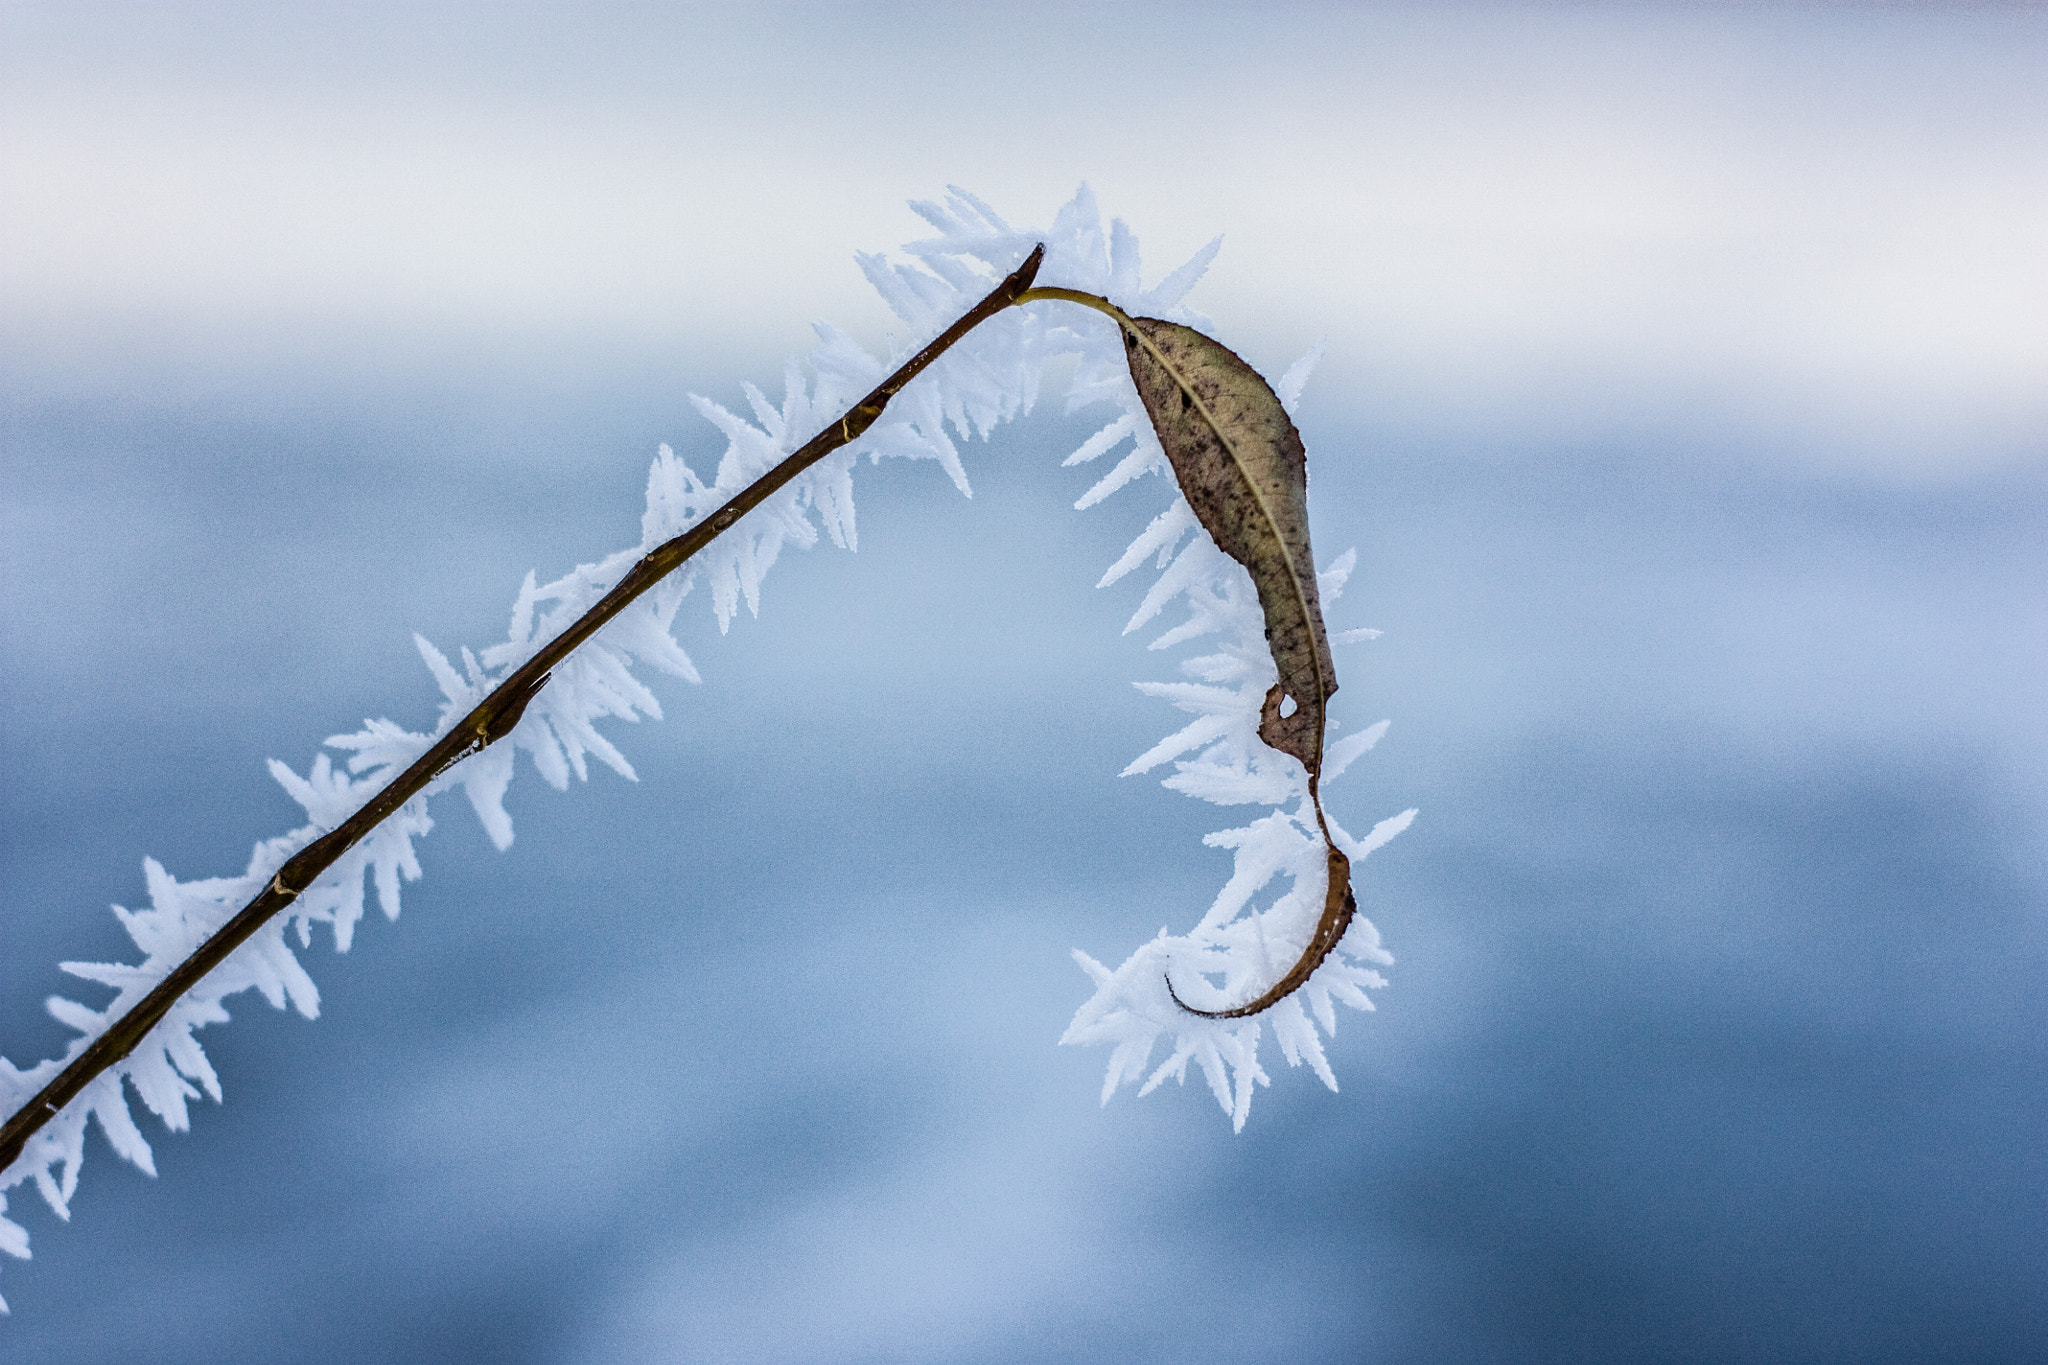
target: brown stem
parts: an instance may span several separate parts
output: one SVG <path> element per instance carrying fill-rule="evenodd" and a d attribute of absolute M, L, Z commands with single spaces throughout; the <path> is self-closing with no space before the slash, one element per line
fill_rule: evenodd
<path fill-rule="evenodd" d="M 648 552 L 603 599 L 509 676 L 430 749 L 340 825 L 291 857 L 259 894 L 78 1055 L 54 1079 L 0 1127 L 0 1174 L 16 1162 L 30 1139 L 105 1070 L 132 1052 L 182 997 L 316 880 L 328 867 L 454 763 L 507 735 L 557 666 L 623 609 L 811 465 L 860 436 L 880 417 L 890 398 L 980 323 L 1022 300 L 1043 260 L 1045 248 L 1040 243 L 1011 275 L 924 349 L 901 366 L 842 417 L 694 527 Z"/>

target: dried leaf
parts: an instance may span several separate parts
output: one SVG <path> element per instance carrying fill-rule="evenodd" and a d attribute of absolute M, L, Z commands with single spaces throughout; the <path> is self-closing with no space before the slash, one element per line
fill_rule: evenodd
<path fill-rule="evenodd" d="M 1279 678 L 1265 698 L 1258 735 L 1266 744 L 1303 762 L 1328 852 L 1328 878 L 1324 909 L 1313 937 L 1291 969 L 1258 999 L 1227 1011 L 1190 1011 L 1224 1019 L 1259 1013 L 1303 985 L 1342 937 L 1357 909 L 1349 884 L 1349 861 L 1330 838 L 1318 793 L 1328 699 L 1338 688 L 1319 602 L 1307 517 L 1305 449 L 1273 388 L 1235 353 L 1196 330 L 1154 318 L 1121 318 L 1132 377 L 1188 503 L 1220 549 L 1245 566 L 1256 588 Z"/>
<path fill-rule="evenodd" d="M 1264 704 L 1259 736 L 1271 747 L 1299 759 L 1313 777 L 1319 777 L 1327 699 L 1338 688 L 1319 604 L 1307 517 L 1305 452 L 1301 438 L 1269 384 L 1237 355 L 1197 330 L 1155 319 L 1133 317 L 1124 333 L 1133 379 L 1188 502 L 1219 548 L 1247 567 L 1265 615 L 1266 636 L 1280 675 Z"/>

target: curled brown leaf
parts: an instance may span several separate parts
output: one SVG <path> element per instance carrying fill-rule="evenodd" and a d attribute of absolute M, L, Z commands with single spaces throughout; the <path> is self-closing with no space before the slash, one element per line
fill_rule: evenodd
<path fill-rule="evenodd" d="M 1356 914 L 1347 856 L 1336 847 L 1320 802 L 1319 786 L 1328 702 L 1338 687 L 1320 606 L 1307 517 L 1305 449 L 1297 431 L 1272 387 L 1235 353 L 1196 329 L 1158 319 L 1132 316 L 1099 295 L 1053 286 L 1023 288 L 1011 298 L 1017 305 L 1056 299 L 1093 308 L 1119 323 L 1136 388 L 1191 508 L 1220 549 L 1245 566 L 1255 586 L 1278 679 L 1264 698 L 1258 734 L 1265 744 L 1302 762 L 1326 853 L 1325 903 L 1313 934 L 1294 964 L 1269 988 L 1248 1003 L 1215 1012 L 1187 1006 L 1166 983 L 1180 1008 L 1208 1018 L 1238 1018 L 1262 1013 L 1302 986 L 1336 947 Z"/>
<path fill-rule="evenodd" d="M 1328 699 L 1338 688 L 1320 606 L 1308 525 L 1305 446 L 1271 385 L 1235 353 L 1196 329 L 1158 319 L 1128 318 L 1123 335 L 1134 382 L 1189 505 L 1219 548 L 1245 566 L 1254 584 L 1265 619 L 1265 633 L 1279 676 L 1264 698 L 1258 735 L 1269 747 L 1297 758 L 1304 767 L 1327 853 L 1326 901 L 1315 931 L 1293 966 L 1258 998 L 1233 1008 L 1211 1011 L 1190 1007 L 1167 985 L 1180 1008 L 1210 1018 L 1238 1018 L 1260 1013 L 1302 986 L 1336 946 L 1356 913 L 1347 857 L 1334 846 L 1320 803 L 1319 784 Z"/>

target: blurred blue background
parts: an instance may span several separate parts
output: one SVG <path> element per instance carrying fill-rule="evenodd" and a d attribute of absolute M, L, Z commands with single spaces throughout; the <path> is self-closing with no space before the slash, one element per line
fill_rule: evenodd
<path fill-rule="evenodd" d="M 45 995 L 94 996 L 53 964 L 131 955 L 106 905 L 140 903 L 145 853 L 187 878 L 232 872 L 299 813 L 263 771 L 376 714 L 423 727 L 435 702 L 409 633 L 453 647 L 498 639 L 516 586 L 634 541 L 646 464 L 663 439 L 705 470 L 721 446 L 685 399 L 773 381 L 823 317 L 878 345 L 890 323 L 849 259 L 924 234 L 902 203 L 964 183 L 1017 222 L 1045 222 L 1083 179 L 1139 233 L 1153 279 L 1221 231 L 1226 249 L 1191 302 L 1268 374 L 1330 338 L 1303 406 L 1318 550 L 1361 554 L 1332 624 L 1387 632 L 1341 656 L 1340 719 L 1394 729 L 1330 794 L 1351 829 L 1416 804 L 1420 821 L 1362 869 L 1361 897 L 1398 960 L 1376 1015 L 1346 1015 L 1332 1049 L 1341 1095 L 1279 1065 L 1239 1137 L 1200 1085 L 1095 1106 L 1104 1054 L 1052 1046 L 1087 987 L 1069 947 L 1115 962 L 1160 926 L 1192 924 L 1228 870 L 1199 836 L 1239 819 L 1115 772 L 1177 722 L 1127 684 L 1173 674 L 1121 628 L 1143 589 L 1092 587 L 1165 490 L 1069 510 L 1094 475 L 1057 466 L 1091 424 L 1044 410 L 970 450 L 971 502 L 926 465 L 863 474 L 860 550 L 788 558 L 725 639 L 694 595 L 680 631 L 706 682 L 661 686 L 667 721 L 612 731 L 643 780 L 513 788 L 518 843 L 496 855 L 461 802 L 443 800 L 401 920 L 303 955 L 324 996 L 315 1024 L 248 998 L 206 1041 L 228 1093 L 178 1136 L 145 1119 L 161 1178 L 119 1164 L 96 1134 L 69 1226 L 17 1190 L 35 1259 L 0 1265 L 0 1356 L 25 1361 L 2024 1361 L 2048 1342 L 2048 388 L 2047 19 L 2032 7 L 1700 6 L 1470 7 L 268 6 L 9 4 L 0 9 L 0 506 L 4 506 L 0 1050 L 24 1065 L 63 1045 Z"/>

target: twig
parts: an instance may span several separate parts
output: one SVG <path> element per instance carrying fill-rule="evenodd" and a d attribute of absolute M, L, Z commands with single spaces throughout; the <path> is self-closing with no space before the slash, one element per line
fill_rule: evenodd
<path fill-rule="evenodd" d="M 811 465 L 862 435 L 881 416 L 890 398 L 980 323 L 1024 299 L 1045 256 L 1040 243 L 1011 275 L 937 338 L 888 377 L 842 417 L 694 527 L 648 552 L 596 605 L 509 676 L 438 742 L 339 826 L 313 841 L 279 868 L 269 885 L 77 1056 L 0 1128 L 0 1173 L 15 1164 L 30 1139 L 105 1070 L 130 1054 L 188 991 L 315 882 L 319 875 L 450 766 L 509 734 L 557 665 L 635 600 Z"/>

